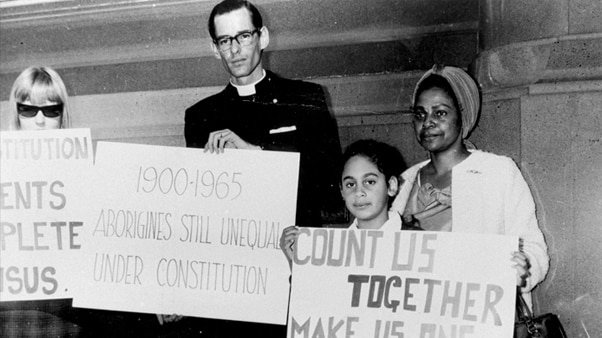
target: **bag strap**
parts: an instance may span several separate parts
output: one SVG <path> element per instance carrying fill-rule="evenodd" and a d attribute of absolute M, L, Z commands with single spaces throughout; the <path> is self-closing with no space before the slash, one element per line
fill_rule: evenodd
<path fill-rule="evenodd" d="M 533 320 L 533 315 L 528 306 L 521 293 L 519 288 L 517 288 L 516 307 L 517 314 L 519 322 L 525 322 L 528 332 L 535 337 L 540 337 L 540 333 L 535 324 Z"/>
<path fill-rule="evenodd" d="M 534 317 L 533 316 L 529 308 L 520 291 L 521 290 L 517 290 L 516 305 L 516 309 L 519 321 L 523 321 L 530 320 Z"/>

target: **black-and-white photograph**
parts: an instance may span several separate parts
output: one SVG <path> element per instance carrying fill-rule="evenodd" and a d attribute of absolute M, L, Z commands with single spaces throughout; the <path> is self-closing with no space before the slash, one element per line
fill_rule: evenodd
<path fill-rule="evenodd" d="M 465 338 L 602 338 L 602 1 L 593 0 L 0 0 L 0 337 L 72 337 Z"/>

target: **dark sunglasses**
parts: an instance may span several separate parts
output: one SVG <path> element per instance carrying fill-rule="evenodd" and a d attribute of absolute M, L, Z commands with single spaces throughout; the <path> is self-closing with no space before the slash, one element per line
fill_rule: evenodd
<path fill-rule="evenodd" d="M 29 105 L 17 103 L 17 108 L 18 114 L 24 117 L 28 118 L 35 117 L 39 111 L 42 111 L 43 115 L 48 118 L 54 118 L 58 117 L 62 114 L 63 110 L 63 104 L 59 104 L 47 106 L 39 106 Z"/>

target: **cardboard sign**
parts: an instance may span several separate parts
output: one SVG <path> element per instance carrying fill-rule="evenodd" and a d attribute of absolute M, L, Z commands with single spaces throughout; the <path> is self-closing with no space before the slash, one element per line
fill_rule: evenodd
<path fill-rule="evenodd" d="M 63 130 L 0 132 L 0 301 L 72 298 L 73 283 L 78 283 L 74 265 L 81 250 L 81 236 L 85 222 L 81 195 L 87 191 L 86 182 L 91 171 L 93 162 L 93 149 L 89 129 L 67 129 Z"/>
<path fill-rule="evenodd" d="M 86 233 L 85 256 L 82 260 L 83 287 L 74 300 L 74 306 L 126 311 L 171 314 L 281 324 L 286 322 L 290 270 L 279 247 L 280 234 L 285 227 L 294 224 L 298 178 L 299 155 L 295 153 L 227 149 L 223 154 L 211 154 L 197 149 L 98 142 L 94 177 L 90 187 L 94 192 L 89 213 L 91 225 Z"/>
<path fill-rule="evenodd" d="M 510 236 L 411 231 L 393 232 L 334 229 L 302 229 L 297 242 L 294 261 L 287 337 L 372 337 L 376 338 L 399 337 L 433 338 L 448 337 L 513 337 L 516 288 L 516 271 L 512 266 L 511 253 L 518 249 L 518 238 Z"/>

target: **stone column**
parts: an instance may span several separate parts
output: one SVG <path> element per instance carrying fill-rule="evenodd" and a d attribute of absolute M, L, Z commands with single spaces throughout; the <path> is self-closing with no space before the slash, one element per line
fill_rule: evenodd
<path fill-rule="evenodd" d="M 539 82 L 602 79 L 602 3 L 598 0 L 548 0 L 544 1 L 528 0 L 480 0 L 479 37 L 480 54 L 473 66 L 480 82 L 484 88 L 504 88 L 528 85 Z"/>

